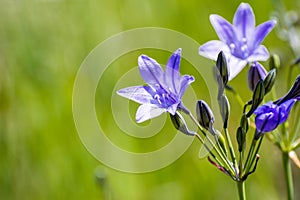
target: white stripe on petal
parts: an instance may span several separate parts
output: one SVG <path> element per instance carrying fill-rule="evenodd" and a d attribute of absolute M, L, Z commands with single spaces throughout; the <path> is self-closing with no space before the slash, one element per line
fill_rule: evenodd
<path fill-rule="evenodd" d="M 246 66 L 247 62 L 247 61 L 239 59 L 233 56 L 232 56 L 228 58 L 227 58 L 230 75 L 229 73 L 229 80 L 231 80 Z"/>
<path fill-rule="evenodd" d="M 164 112 L 165 112 L 165 109 L 160 108 L 152 104 L 142 104 L 138 109 L 136 113 L 136 121 L 139 123 L 143 122 L 150 119 L 154 118 L 160 115 Z"/>
<path fill-rule="evenodd" d="M 247 58 L 248 62 L 262 61 L 266 61 L 269 57 L 269 53 L 265 46 L 263 45 L 261 45 L 257 48 L 256 48 L 254 52 Z"/>
<path fill-rule="evenodd" d="M 246 39 L 247 38 L 254 32 L 255 28 L 255 17 L 253 11 L 251 7 L 248 3 L 241 3 L 238 8 L 234 16 L 233 22 L 235 27 L 236 27 L 236 33 L 238 34 L 238 38 L 240 39 L 244 38 Z"/>
<path fill-rule="evenodd" d="M 164 79 L 163 74 L 164 74 L 162 69 L 160 65 L 153 59 L 145 55 L 142 55 L 138 57 L 138 62 L 140 73 L 145 82 L 154 87 L 158 85 L 164 85 L 163 83 Z"/>
<path fill-rule="evenodd" d="M 117 94 L 121 96 L 134 101 L 141 104 L 150 103 L 153 99 L 151 95 L 145 90 L 143 86 L 131 86 L 133 87 L 129 87 L 121 89 L 117 91 Z"/>
<path fill-rule="evenodd" d="M 234 28 L 229 22 L 219 15 L 213 14 L 211 15 L 210 16 L 210 21 L 216 32 L 221 41 L 228 44 L 228 45 L 235 42 L 236 38 L 237 38 L 235 33 Z"/>
<path fill-rule="evenodd" d="M 219 51 L 223 51 L 225 54 L 230 52 L 229 48 L 228 47 L 224 42 L 215 40 L 211 40 L 213 41 L 206 42 L 205 44 L 201 45 L 199 49 L 199 53 L 200 55 L 208 58 L 213 60 L 217 60 L 218 54 L 221 52 Z"/>

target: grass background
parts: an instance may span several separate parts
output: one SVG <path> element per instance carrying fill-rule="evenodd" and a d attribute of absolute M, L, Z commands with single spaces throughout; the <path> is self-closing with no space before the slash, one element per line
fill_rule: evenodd
<path fill-rule="evenodd" d="M 202 44 L 217 37 L 208 20 L 209 14 L 218 13 L 230 21 L 240 1 L 225 1 L 221 0 L 209 1 L 189 0 L 164 1 L 112 0 L 108 1 L 84 0 L 2 0 L 0 4 L 0 154 L 0 199 L 136 199 L 237 199 L 236 184 L 217 170 L 205 160 L 199 160 L 197 156 L 199 144 L 196 140 L 185 154 L 173 164 L 161 170 L 144 174 L 128 174 L 108 168 L 92 157 L 81 142 L 76 131 L 72 114 L 72 91 L 76 73 L 84 59 L 95 46 L 109 37 L 123 31 L 140 27 L 163 27 L 182 32 Z M 260 153 L 261 159 L 256 173 L 248 178 L 246 191 L 249 199 L 284 199 L 286 194 L 282 170 L 280 152 L 266 139 Z M 294 58 L 285 42 L 279 40 L 274 30 L 263 43 L 273 52 L 277 52 L 286 64 Z M 107 93 L 111 92 L 117 78 L 121 76 L 120 68 L 124 66 L 135 66 L 137 53 L 115 64 L 107 73 L 103 83 L 108 85 Z M 130 138 L 123 139 L 122 132 L 109 133 L 110 139 L 135 151 L 143 151 L 155 149 L 151 140 L 140 145 L 137 141 L 130 142 Z M 274 8 L 271 1 L 258 1 L 249 1 L 256 15 L 256 22 L 260 23 L 268 19 Z M 246 100 L 250 93 L 245 89 L 247 70 L 243 71 L 232 83 Z M 283 66 L 279 73 L 279 80 L 276 86 L 278 93 L 282 94 L 286 91 L 284 83 L 287 67 Z M 232 126 L 236 127 L 240 110 L 237 106 L 232 106 L 233 115 L 230 122 Z M 296 197 L 300 198 L 299 186 L 300 170 L 294 167 Z M 110 102 L 102 106 L 96 103 L 97 107 L 107 108 L 107 112 L 99 113 L 99 119 L 110 115 Z M 288 9 L 300 8 L 299 1 L 284 1 Z M 170 140 L 171 136 L 163 136 L 161 140 L 156 140 L 155 145 L 159 146 Z M 105 124 L 107 129 L 116 125 L 110 116 Z M 163 53 L 160 59 L 165 61 L 170 54 Z M 205 88 L 197 88 L 203 92 L 202 98 L 206 98 Z M 294 71 L 293 78 L 299 73 L 298 69 Z M 99 92 L 97 98 L 107 94 Z M 203 58 L 204 63 L 212 63 Z M 130 104 L 134 110 L 137 105 Z M 108 78 L 114 75 L 113 79 Z"/>

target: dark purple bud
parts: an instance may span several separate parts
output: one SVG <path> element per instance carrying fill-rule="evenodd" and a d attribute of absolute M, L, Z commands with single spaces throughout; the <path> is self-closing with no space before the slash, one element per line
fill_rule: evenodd
<path fill-rule="evenodd" d="M 205 101 L 201 100 L 200 99 L 197 103 L 196 109 L 197 119 L 200 125 L 207 130 L 209 130 L 214 135 L 213 130 L 214 116 L 210 108 Z"/>
<path fill-rule="evenodd" d="M 255 121 L 257 131 L 256 135 L 256 139 L 257 139 L 264 133 L 272 131 L 278 127 L 278 125 L 279 125 L 286 121 L 289 115 L 290 111 L 292 107 L 295 103 L 297 99 L 292 99 L 285 102 L 280 105 L 275 104 L 271 101 L 259 107 L 255 110 L 254 114 L 256 114 Z"/>
<path fill-rule="evenodd" d="M 257 62 L 254 62 L 251 66 L 249 71 L 248 74 L 248 85 L 251 91 L 253 91 L 254 90 L 256 85 L 260 80 L 264 80 L 267 74 L 267 72 L 261 64 Z"/>
<path fill-rule="evenodd" d="M 226 128 L 227 128 L 228 123 L 228 119 L 230 111 L 230 106 L 229 102 L 227 98 L 224 94 L 222 94 L 219 99 L 218 103 L 219 103 L 220 112 L 223 120 L 223 127 Z"/>
<path fill-rule="evenodd" d="M 217 61 L 216 62 L 216 66 L 219 72 L 219 74 L 222 79 L 223 84 L 226 85 L 227 85 L 228 80 L 229 76 L 229 70 L 227 66 L 227 61 L 224 53 L 221 51 L 218 55 Z"/>
<path fill-rule="evenodd" d="M 245 147 L 246 135 L 246 134 L 245 130 L 241 127 L 240 126 L 237 130 L 236 139 L 237 139 L 238 147 L 239 152 L 242 152 Z"/>
<path fill-rule="evenodd" d="M 247 133 L 247 132 L 249 128 L 249 118 L 246 118 L 248 117 L 244 114 L 241 118 L 240 125 L 241 128 Z"/>

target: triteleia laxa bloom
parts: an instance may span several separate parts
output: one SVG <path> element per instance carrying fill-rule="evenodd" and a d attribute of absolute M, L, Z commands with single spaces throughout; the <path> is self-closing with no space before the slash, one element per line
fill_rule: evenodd
<path fill-rule="evenodd" d="M 254 114 L 256 114 L 255 121 L 256 127 L 258 131 L 257 136 L 258 137 L 263 133 L 272 131 L 277 128 L 277 126 L 281 124 L 286 121 L 289 115 L 291 109 L 295 103 L 296 101 L 300 100 L 300 75 L 299 75 L 296 80 L 294 84 L 290 90 L 285 96 L 274 102 L 271 101 L 259 107 L 255 110 Z"/>
<path fill-rule="evenodd" d="M 194 80 L 194 76 L 185 75 L 181 76 L 179 71 L 179 67 L 181 58 L 181 49 L 177 49 L 172 55 L 169 59 L 164 72 L 158 63 L 153 59 L 145 55 L 141 55 L 138 59 L 138 63 L 140 74 L 144 80 L 148 85 L 144 86 L 134 86 L 122 89 L 116 92 L 119 95 L 134 101 L 138 103 L 142 104 L 138 109 L 136 113 L 136 121 L 139 123 L 143 122 L 147 120 L 158 116 L 164 112 L 168 112 L 173 116 L 177 110 L 182 110 L 187 113 L 190 112 L 186 109 L 181 100 L 184 93 L 187 88 Z"/>
<path fill-rule="evenodd" d="M 214 14 L 210 15 L 210 19 L 211 23 L 215 30 L 220 40 L 213 40 L 206 43 L 199 47 L 199 54 L 212 60 L 216 60 L 219 52 L 223 51 L 226 56 L 228 64 L 230 74 L 229 75 L 229 80 L 232 80 L 249 62 L 260 61 L 266 61 L 269 57 L 269 53 L 265 46 L 261 45 L 263 40 L 274 27 L 276 23 L 275 19 L 263 23 L 255 27 L 255 17 L 252 9 L 250 5 L 246 3 L 241 3 L 238 8 L 234 16 L 233 24 L 231 24 L 221 16 Z"/>

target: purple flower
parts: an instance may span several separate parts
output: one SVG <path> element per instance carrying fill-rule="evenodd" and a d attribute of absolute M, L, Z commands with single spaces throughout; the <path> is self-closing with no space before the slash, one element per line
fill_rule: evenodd
<path fill-rule="evenodd" d="M 116 92 L 119 95 L 134 101 L 138 103 L 142 104 L 138 109 L 136 113 L 136 121 L 139 123 L 143 122 L 147 120 L 158 116 L 164 112 L 168 112 L 172 115 L 175 115 L 175 113 L 179 108 L 185 112 L 189 113 L 182 103 L 181 99 L 187 87 L 194 81 L 194 77 L 188 75 L 180 76 L 179 68 L 181 57 L 181 49 L 176 50 L 168 60 L 165 71 L 163 71 L 160 65 L 153 59 L 145 55 L 139 56 L 138 61 L 139 68 L 141 76 L 148 85 L 146 86 L 134 86 L 122 89 Z"/>
<path fill-rule="evenodd" d="M 199 54 L 203 56 L 211 59 L 216 60 L 219 52 L 222 51 L 225 53 L 227 60 L 230 74 L 229 76 L 229 80 L 232 80 L 245 66 L 248 62 L 260 61 L 264 61 L 268 59 L 269 55 L 268 51 L 265 46 L 261 45 L 261 43 L 267 35 L 273 28 L 277 22 L 275 20 L 271 20 L 263 23 L 256 27 L 255 26 L 255 17 L 252 9 L 250 5 L 246 3 L 241 3 L 238 8 L 234 16 L 233 23 L 231 24 L 221 16 L 213 14 L 214 15 L 210 15 L 210 19 L 211 23 L 215 30 L 220 40 L 221 41 L 213 40 L 208 42 L 199 47 Z"/>
<path fill-rule="evenodd" d="M 273 131 L 279 125 L 286 121 L 287 118 L 292 107 L 297 100 L 295 99 L 291 99 L 279 105 L 276 104 L 271 101 L 259 107 L 255 110 L 254 114 L 256 114 L 255 121 L 256 127 L 259 132 L 262 133 Z"/>
<path fill-rule="evenodd" d="M 292 107 L 295 103 L 296 101 L 300 100 L 300 75 L 299 75 L 296 80 L 289 92 L 282 98 L 274 102 L 269 102 L 259 107 L 255 110 L 254 114 L 256 114 L 255 121 L 256 127 L 258 131 L 258 136 L 266 132 L 269 132 L 274 130 L 279 125 L 286 121 L 289 115 L 290 111 Z"/>
<path fill-rule="evenodd" d="M 248 85 L 251 91 L 253 91 L 256 85 L 260 80 L 264 80 L 267 74 L 267 72 L 263 66 L 259 63 L 258 62 L 254 62 L 251 66 L 248 73 Z"/>

